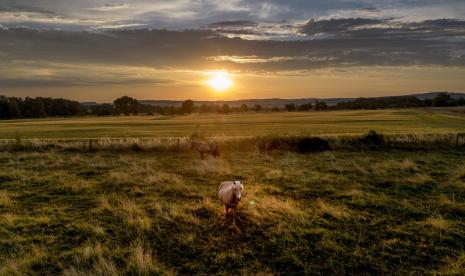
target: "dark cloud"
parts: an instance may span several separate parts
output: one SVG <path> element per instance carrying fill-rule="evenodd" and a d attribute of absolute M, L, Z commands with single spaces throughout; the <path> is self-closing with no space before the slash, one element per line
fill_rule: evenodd
<path fill-rule="evenodd" d="M 339 33 L 348 31 L 356 27 L 360 27 L 373 25 L 383 23 L 383 21 L 376 19 L 354 18 L 346 18 L 344 19 L 338 19 L 322 20 L 318 21 L 314 20 L 310 20 L 305 24 L 301 28 L 301 32 L 308 35 L 312 35 L 320 33 Z"/>
<path fill-rule="evenodd" d="M 393 41 L 401 39 L 406 43 L 417 40 L 423 40 L 426 45 L 431 44 L 430 40 L 442 41 L 446 51 L 449 46 L 464 46 L 459 41 L 465 41 L 463 37 L 465 34 L 465 21 L 450 19 L 429 20 L 420 22 L 398 22 L 391 19 L 378 20 L 355 18 L 349 18 L 345 19 L 334 19 L 317 21 L 311 20 L 301 27 L 300 32 L 312 37 L 317 34 L 325 34 L 337 38 L 345 37 L 347 38 L 370 39 L 382 39 L 386 41 Z M 456 43 L 448 43 L 447 38 L 456 38 Z"/>
<path fill-rule="evenodd" d="M 254 27 L 258 25 L 258 23 L 251 21 L 220 21 L 222 22 L 218 22 L 212 23 L 207 25 L 207 28 L 215 29 L 218 28 L 226 28 L 235 27 L 233 28 L 242 27 Z"/>
<path fill-rule="evenodd" d="M 66 74 L 59 74 L 61 68 L 53 68 L 53 72 L 57 76 L 39 75 L 22 75 L 8 76 L 6 68 L 29 68 L 23 61 L 32 61 L 81 66 L 102 66 L 106 68 L 123 67 L 189 70 L 211 70 L 221 68 L 246 72 L 273 72 L 305 71 L 324 68 L 346 68 L 354 66 L 452 66 L 465 67 L 465 37 L 464 21 L 446 19 L 391 25 L 390 20 L 364 20 L 357 18 L 353 19 L 315 21 L 306 24 L 302 29 L 309 36 L 304 40 L 285 41 L 269 40 L 248 40 L 237 38 L 228 38 L 213 30 L 195 30 L 177 31 L 142 29 L 134 30 L 115 30 L 103 32 L 77 32 L 54 30 L 39 30 L 23 28 L 0 29 L 0 51 L 3 62 L 1 72 L 0 86 L 20 86 L 71 85 L 75 86 L 90 85 L 153 83 L 166 83 L 166 80 L 153 79 L 149 77 L 132 77 L 98 76 L 98 70 L 78 78 L 73 75 L 86 70 L 81 68 L 67 69 Z M 33 72 L 40 71 L 41 66 L 34 65 Z M 314 36 L 318 33 L 330 34 L 330 36 Z"/>

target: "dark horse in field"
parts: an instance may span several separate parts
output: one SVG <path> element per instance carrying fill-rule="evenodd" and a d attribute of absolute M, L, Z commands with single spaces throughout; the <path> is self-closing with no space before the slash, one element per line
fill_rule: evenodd
<path fill-rule="evenodd" d="M 215 158 L 219 157 L 220 153 L 218 144 L 215 142 L 211 142 L 191 141 L 191 149 L 195 149 L 196 150 L 200 153 L 201 159 L 204 159 L 204 155 L 206 154 L 210 154 Z"/>

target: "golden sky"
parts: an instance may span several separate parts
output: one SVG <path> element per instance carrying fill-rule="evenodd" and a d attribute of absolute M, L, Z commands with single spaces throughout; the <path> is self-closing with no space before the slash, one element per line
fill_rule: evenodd
<path fill-rule="evenodd" d="M 465 92 L 465 1 L 395 0 L 352 1 L 339 0 L 290 1 L 214 0 L 196 1 L 192 0 L 154 1 L 139 0 L 129 1 L 54 1 L 0 0 L 0 95 L 41 97 L 60 97 L 85 101 L 110 102 L 117 97 L 127 95 L 141 99 L 206 100 L 264 98 L 342 98 L 398 95 L 437 91 Z M 212 71 L 227 71 L 227 79 L 212 84 Z"/>
<path fill-rule="evenodd" d="M 361 97 L 401 95 L 431 91 L 465 91 L 465 84 L 463 78 L 465 74 L 465 68 L 457 67 L 424 67 L 401 67 L 349 68 L 345 70 L 323 69 L 301 74 L 256 74 L 230 73 L 233 83 L 231 87 L 224 91 L 218 91 L 208 85 L 209 72 L 199 72 L 159 71 L 152 73 L 156 76 L 173 80 L 173 82 L 160 83 L 130 84 L 98 84 L 86 86 L 48 86 L 33 88 L 15 87 L 10 90 L 12 96 L 38 96 L 61 97 L 68 94 L 74 99 L 81 101 L 109 102 L 118 96 L 130 95 L 139 99 L 165 99 L 182 100 L 186 99 L 205 100 L 226 100 L 260 98 L 328 98 Z"/>

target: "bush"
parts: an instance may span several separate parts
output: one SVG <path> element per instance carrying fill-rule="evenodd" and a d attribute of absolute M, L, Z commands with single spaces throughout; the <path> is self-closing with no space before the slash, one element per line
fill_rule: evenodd
<path fill-rule="evenodd" d="M 297 148 L 299 153 L 318 152 L 331 150 L 331 148 L 328 142 L 318 137 L 306 137 L 308 138 L 303 138 L 298 140 Z"/>
<path fill-rule="evenodd" d="M 385 143 L 384 135 L 381 134 L 376 132 L 377 131 L 372 130 L 365 136 L 359 139 L 359 143 L 360 142 L 367 145 L 381 145 Z"/>
<path fill-rule="evenodd" d="M 276 150 L 291 151 L 300 153 L 319 152 L 323 151 L 332 150 L 328 142 L 320 138 L 316 137 L 266 137 L 259 141 L 258 145 L 260 151 L 271 151 Z"/>

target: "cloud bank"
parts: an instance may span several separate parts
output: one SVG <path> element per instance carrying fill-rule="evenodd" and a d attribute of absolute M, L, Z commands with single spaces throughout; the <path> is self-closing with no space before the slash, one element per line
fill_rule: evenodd
<path fill-rule="evenodd" d="M 323 69 L 374 68 L 378 66 L 419 67 L 465 67 L 465 2 L 461 0 L 438 1 L 426 0 L 313 0 L 279 0 L 263 1 L 241 0 L 175 0 L 171 1 L 125 0 L 111 1 L 91 0 L 58 1 L 0 0 L 0 88 L 67 86 L 89 86 L 150 84 L 156 86 L 175 85 L 176 80 L 160 76 L 159 71 L 201 71 L 223 69 L 245 74 L 309 74 L 313 71 Z"/>

